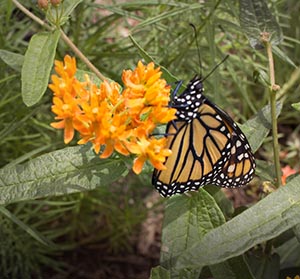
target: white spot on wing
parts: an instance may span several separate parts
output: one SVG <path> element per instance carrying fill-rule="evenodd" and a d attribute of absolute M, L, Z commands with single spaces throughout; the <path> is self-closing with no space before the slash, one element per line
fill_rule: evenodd
<path fill-rule="evenodd" d="M 235 164 L 231 164 L 233 165 L 230 165 L 227 169 L 228 172 L 233 172 L 235 168 Z"/>

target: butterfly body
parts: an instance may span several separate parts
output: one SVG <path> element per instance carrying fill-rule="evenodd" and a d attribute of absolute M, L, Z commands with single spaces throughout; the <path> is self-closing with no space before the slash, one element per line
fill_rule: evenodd
<path fill-rule="evenodd" d="M 167 124 L 166 133 L 168 141 L 168 148 L 172 150 L 172 155 L 167 158 L 165 162 L 166 170 L 159 170 L 155 169 L 152 178 L 152 183 L 162 196 L 167 197 L 179 193 L 196 190 L 205 185 L 212 184 L 223 187 L 238 187 L 246 184 L 251 180 L 254 173 L 255 164 L 249 143 L 243 133 L 226 112 L 220 109 L 203 95 L 204 88 L 201 78 L 195 77 L 190 82 L 184 92 L 179 96 L 174 96 L 172 106 L 177 109 L 176 115 L 176 119 Z"/>

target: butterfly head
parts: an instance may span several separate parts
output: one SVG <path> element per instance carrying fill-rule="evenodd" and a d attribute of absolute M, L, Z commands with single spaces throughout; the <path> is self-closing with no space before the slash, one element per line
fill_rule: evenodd
<path fill-rule="evenodd" d="M 173 101 L 173 105 L 177 110 L 176 114 L 177 118 L 178 119 L 186 121 L 190 121 L 195 118 L 197 117 L 197 113 L 201 105 L 205 100 L 206 99 L 203 95 L 204 88 L 203 87 L 202 79 L 197 76 L 195 76 L 189 83 L 187 87 L 181 95 L 177 96 L 175 96 Z"/>

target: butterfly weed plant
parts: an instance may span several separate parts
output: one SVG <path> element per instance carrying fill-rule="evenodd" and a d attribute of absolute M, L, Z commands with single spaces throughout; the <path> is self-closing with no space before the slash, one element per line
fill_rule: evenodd
<path fill-rule="evenodd" d="M 277 117 L 284 108 L 283 103 L 289 88 L 293 88 L 299 79 L 296 69 L 292 78 L 285 82 L 284 77 L 294 62 L 277 46 L 284 43 L 281 29 L 276 18 L 283 19 L 275 6 L 275 18 L 265 1 L 241 0 L 238 8 L 236 3 L 217 1 L 213 3 L 162 3 L 124 2 L 117 5 L 98 4 L 91 1 L 40 1 L 30 10 L 16 0 L 1 3 L 7 10 L 6 20 L 13 16 L 12 10 L 22 12 L 22 23 L 29 28 L 28 20 L 42 27 L 44 31 L 32 31 L 22 55 L 15 51 L 20 45 L 10 46 L 29 32 L 20 33 L 0 51 L 0 58 L 17 73 L 21 72 L 22 103 L 12 94 L 3 94 L 1 107 L 11 106 L 18 100 L 22 117 L 14 119 L 10 110 L 0 114 L 10 122 L 1 130 L 4 160 L 0 170 L 1 234 L 10 240 L 1 244 L 1 274 L 16 279 L 20 274 L 39 275 L 39 266 L 47 266 L 62 273 L 62 265 L 55 259 L 62 251 L 108 238 L 110 249 L 117 253 L 124 248 L 132 250 L 130 236 L 146 216 L 146 209 L 142 208 L 142 193 L 130 198 L 130 193 L 117 187 L 130 188 L 135 174 L 151 181 L 150 172 L 155 167 L 154 184 L 162 194 L 169 189 L 178 191 L 199 190 L 158 200 L 165 205 L 161 244 L 160 265 L 152 269 L 150 278 L 280 278 L 293 277 L 300 273 L 299 242 L 300 199 L 298 174 L 282 187 Z M 252 152 L 256 154 L 256 176 L 247 189 L 260 189 L 262 199 L 245 208 L 235 210 L 223 191 L 213 185 L 197 188 L 209 183 L 225 186 L 242 181 L 248 183 L 253 174 Z M 206 80 L 194 79 L 186 86 L 186 82 L 177 84 L 178 94 L 173 93 L 179 78 L 190 81 L 199 67 L 189 22 L 193 22 L 199 34 L 204 71 L 208 72 L 227 53 L 231 54 L 229 59 Z M 131 31 L 130 40 L 126 35 L 117 42 L 108 36 L 120 26 L 120 19 L 130 18 L 134 21 L 123 32 Z M 77 5 L 90 10 L 97 8 L 109 11 L 109 15 L 98 21 L 94 12 L 92 18 L 98 23 L 88 26 L 92 15 Z M 7 76 L 1 80 L 11 89 L 21 90 L 13 81 L 19 77 L 7 71 Z M 38 252 L 13 267 L 9 259 L 29 254 L 29 250 Z M 251 83 L 247 78 L 254 69 L 260 82 L 265 87 Z M 227 110 L 230 116 L 201 94 L 207 89 L 204 94 Z M 20 131 L 18 145 L 12 145 L 15 129 Z M 23 247 L 19 237 L 21 231 L 30 245 Z M 230 118 L 236 114 L 244 124 L 239 126 Z M 274 65 L 273 53 L 279 57 L 276 62 L 281 63 L 284 71 Z M 171 23 L 176 15 L 182 17 L 176 28 Z M 287 38 L 288 44 L 300 42 L 291 35 Z M 196 125 L 191 115 L 198 115 L 203 112 Z M 235 98 L 229 94 L 230 88 L 237 88 Z M 252 55 L 244 34 L 248 38 L 253 51 Z M 188 166 L 189 156 L 193 156 L 194 163 Z M 189 103 L 194 93 L 201 95 Z M 156 126 L 167 125 L 167 132 Z M 191 151 L 190 145 L 195 145 L 196 153 Z M 71 147 L 63 147 L 62 139 Z M 264 154 L 274 163 L 268 164 Z M 192 127 L 183 134 L 183 127 Z M 242 116 L 239 112 L 241 107 L 245 111 Z M 275 75 L 282 86 L 276 84 Z M 24 130 L 24 123 L 30 123 Z M 236 20 L 239 12 L 240 23 Z M 270 155 L 264 150 L 272 150 Z M 189 140 L 180 141 L 181 137 Z M 30 151 L 25 151 L 26 144 Z"/>

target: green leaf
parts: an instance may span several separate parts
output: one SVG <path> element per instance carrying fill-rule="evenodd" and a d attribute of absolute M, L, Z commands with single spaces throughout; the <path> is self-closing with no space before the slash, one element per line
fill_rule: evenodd
<path fill-rule="evenodd" d="M 287 267 L 296 267 L 296 266 L 300 267 L 300 257 L 299 253 L 300 249 L 300 244 L 296 237 L 293 238 L 287 241 L 280 246 L 275 249 L 276 253 L 280 256 L 280 259 L 282 266 Z"/>
<path fill-rule="evenodd" d="M 216 227 L 224 223 L 225 219 L 221 211 L 215 201 L 204 189 L 200 189 L 199 192 L 195 193 L 190 197 L 184 195 L 171 197 L 167 202 L 165 210 L 165 217 L 163 225 L 162 240 L 161 265 L 171 271 L 171 278 L 177 277 L 184 274 L 189 274 L 189 278 L 198 278 L 201 268 L 195 267 L 195 270 L 184 270 L 180 271 L 177 269 L 176 262 L 174 255 L 179 255 L 187 249 L 193 246 L 196 240 L 202 239 L 207 232 Z"/>
<path fill-rule="evenodd" d="M 276 254 L 272 254 L 274 255 L 259 255 L 261 256 L 256 255 L 252 255 L 247 257 L 247 262 L 249 265 L 254 276 L 254 278 L 266 279 L 275 278 L 281 278 L 279 277 L 280 265 L 280 257 Z"/>
<path fill-rule="evenodd" d="M 61 31 L 57 30 L 53 32 L 45 32 L 39 33 L 33 36 L 30 41 L 28 48 L 25 55 L 24 62 L 22 69 L 22 95 L 24 103 L 28 106 L 31 106 L 37 103 L 41 98 L 46 90 L 48 85 L 49 77 L 53 65 L 57 44 L 60 36 L 60 32 Z"/>
<path fill-rule="evenodd" d="M 23 164 L 10 167 L 5 167 L 0 170 L 0 204 L 5 204 L 19 201 L 59 195 L 90 190 L 103 185 L 108 185 L 117 179 L 127 171 L 126 165 L 123 160 L 117 158 L 101 159 L 93 152 L 89 146 L 77 146 L 66 148 L 43 155 Z"/>
<path fill-rule="evenodd" d="M 151 272 L 150 279 L 171 279 L 170 272 L 162 267 L 161 266 L 157 266 L 157 267 L 151 269 Z"/>
<path fill-rule="evenodd" d="M 293 103 L 291 106 L 298 111 L 300 111 L 300 102 L 296 103 Z"/>
<path fill-rule="evenodd" d="M 299 243 L 300 243 L 300 224 L 296 225 L 293 229 L 293 231 Z"/>
<path fill-rule="evenodd" d="M 208 186 L 204 186 L 204 188 L 215 200 L 218 205 L 222 211 L 225 217 L 227 218 L 231 217 L 234 212 L 233 203 L 227 198 L 225 194 L 220 187 L 212 185 L 206 185 Z"/>
<path fill-rule="evenodd" d="M 282 32 L 280 27 L 274 16 L 272 14 L 264 0 L 239 0 L 240 8 L 240 24 L 243 30 L 248 37 L 251 46 L 256 49 L 263 48 L 263 44 L 261 41 L 261 33 L 266 32 L 270 34 L 270 42 L 274 45 L 280 44 L 282 42 L 283 38 Z"/>
<path fill-rule="evenodd" d="M 242 254 L 250 248 L 258 244 L 274 238 L 299 223 L 300 217 L 300 190 L 299 192 L 300 177 L 298 176 L 285 185 L 256 204 L 235 217 L 225 224 L 207 233 L 203 238 L 199 237 L 198 240 L 194 239 L 194 246 L 178 253 L 172 253 L 173 258 L 169 260 L 175 264 L 177 268 L 191 268 L 208 265 L 211 265 Z M 177 257 L 177 262 L 174 261 Z"/>
<path fill-rule="evenodd" d="M 152 17 L 147 18 L 136 26 L 135 25 L 135 29 L 144 27 L 148 25 L 158 24 L 162 22 L 165 19 L 172 18 L 173 16 L 174 20 L 175 20 L 183 14 L 192 13 L 194 9 L 195 10 L 199 10 L 204 7 L 202 3 L 187 3 L 181 2 L 178 8 L 168 11 L 159 13 Z"/>
<path fill-rule="evenodd" d="M 253 72 L 253 80 L 254 78 L 255 82 L 260 81 L 262 85 L 266 86 L 264 87 L 269 87 L 270 85 L 269 77 L 267 73 L 264 69 L 258 68 Z"/>
<path fill-rule="evenodd" d="M 44 245 L 48 246 L 52 245 L 51 246 L 55 245 L 52 242 L 37 231 L 32 228 L 19 219 L 17 217 L 4 207 L 2 206 L 0 206 L 0 213 L 1 213 L 24 230 L 24 232 L 28 233 L 30 235 L 36 240 Z"/>
<path fill-rule="evenodd" d="M 64 17 L 68 17 L 73 11 L 83 0 L 64 0 L 63 3 L 63 11 L 64 11 L 63 15 Z"/>
<path fill-rule="evenodd" d="M 257 168 L 255 173 L 263 180 L 266 181 L 275 181 L 273 180 L 277 177 L 276 176 L 274 165 L 268 162 L 261 160 L 256 159 Z"/>
<path fill-rule="evenodd" d="M 18 72 L 21 72 L 21 70 L 24 60 L 24 56 L 16 53 L 11 52 L 6 50 L 0 49 L 0 58 L 9 66 Z"/>
<path fill-rule="evenodd" d="M 271 116 L 270 105 L 266 105 L 263 109 L 259 111 L 255 117 L 247 121 L 247 122 L 240 126 L 240 127 L 245 134 L 248 140 L 253 151 L 254 153 L 260 147 L 264 140 L 267 136 L 272 126 L 271 123 Z M 276 116 L 278 117 L 280 113 L 282 108 L 282 104 L 281 102 L 277 102 L 276 109 Z"/>
<path fill-rule="evenodd" d="M 272 246 L 276 249 L 290 240 L 295 237 L 294 231 L 293 231 L 296 226 L 284 232 L 277 237 L 273 240 L 272 241 Z"/>
<path fill-rule="evenodd" d="M 244 259 L 242 256 L 238 256 L 240 257 L 235 257 L 230 259 L 223 263 L 216 264 L 209 267 L 213 276 L 214 279 L 240 279 L 242 273 L 242 278 L 245 279 L 250 279 L 261 278 L 259 277 L 254 277 Z M 272 278 L 274 277 L 269 277 Z"/>
<path fill-rule="evenodd" d="M 99 85 L 103 82 L 93 73 L 88 71 L 77 69 L 76 73 L 75 75 L 78 80 L 82 82 L 86 81 L 85 76 L 86 75 L 88 75 L 90 79 L 94 84 Z"/>
<path fill-rule="evenodd" d="M 280 48 L 275 45 L 274 46 L 273 44 L 272 49 L 275 55 L 281 59 L 283 61 L 289 64 L 295 68 L 297 68 L 297 67 L 293 61 L 288 57 L 286 53 L 281 50 Z"/>
<path fill-rule="evenodd" d="M 59 25 L 61 26 L 65 24 L 68 20 L 70 15 L 74 10 L 83 0 L 64 0 L 61 5 L 60 5 L 57 7 L 51 6 L 51 7 L 47 12 L 46 16 L 47 16 L 48 21 L 52 22 L 53 20 L 53 15 L 58 13 L 60 16 Z"/>
<path fill-rule="evenodd" d="M 170 84 L 175 82 L 179 80 L 173 75 L 164 67 L 155 62 L 154 58 L 149 55 L 138 43 L 131 35 L 129 37 L 131 41 L 135 46 L 138 50 L 143 59 L 148 63 L 153 62 L 155 63 L 155 65 L 160 67 L 162 72 L 163 72 L 163 78 L 165 78 L 169 84 Z"/>

